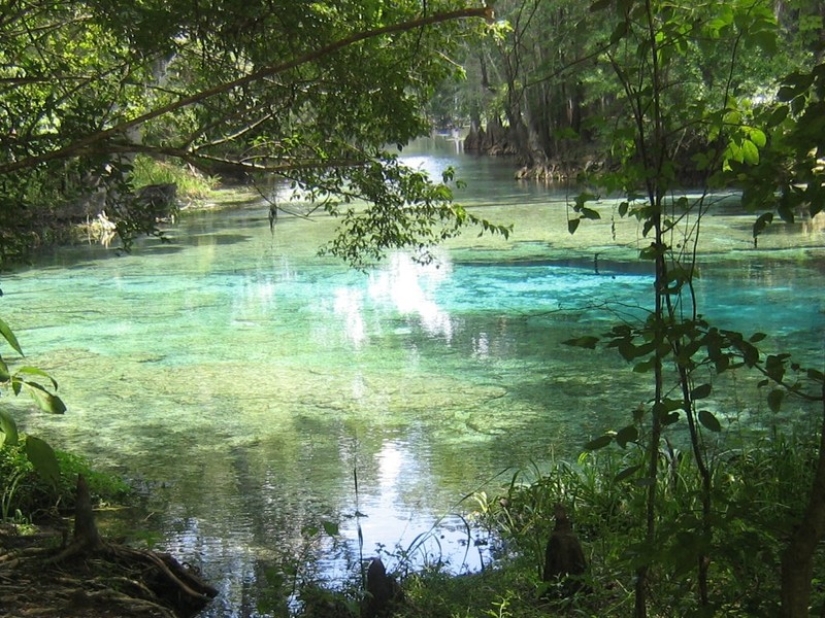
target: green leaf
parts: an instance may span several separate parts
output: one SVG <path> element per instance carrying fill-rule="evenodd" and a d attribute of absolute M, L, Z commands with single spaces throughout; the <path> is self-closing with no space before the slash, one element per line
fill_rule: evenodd
<path fill-rule="evenodd" d="M 582 207 L 580 211 L 582 218 L 594 220 L 597 220 L 601 218 L 599 212 L 590 208 Z"/>
<path fill-rule="evenodd" d="M 609 445 L 613 440 L 613 436 L 609 434 L 606 434 L 589 442 L 585 444 L 584 449 L 589 451 L 598 450 L 603 448 Z"/>
<path fill-rule="evenodd" d="M 664 426 L 667 426 L 676 423 L 679 419 L 679 412 L 672 412 L 663 416 L 660 423 Z"/>
<path fill-rule="evenodd" d="M 772 212 L 766 212 L 758 217 L 756 221 L 753 226 L 753 237 L 756 238 L 773 220 L 774 216 Z"/>
<path fill-rule="evenodd" d="M 63 414 L 66 410 L 66 406 L 59 397 L 51 393 L 40 385 L 34 382 L 22 382 L 23 386 L 29 393 L 40 409 L 46 412 L 54 414 Z"/>
<path fill-rule="evenodd" d="M 562 342 L 562 344 L 576 347 L 580 347 L 590 349 L 595 349 L 596 345 L 599 341 L 598 337 L 590 336 L 585 336 L 577 338 L 571 339 Z"/>
<path fill-rule="evenodd" d="M 748 339 L 752 343 L 757 343 L 763 340 L 767 337 L 767 334 L 759 332 L 752 334 L 752 336 Z"/>
<path fill-rule="evenodd" d="M 713 432 L 720 432 L 722 428 L 720 423 L 716 417 L 710 412 L 706 410 L 700 410 L 698 413 L 698 419 L 701 424 L 709 430 Z"/>
<path fill-rule="evenodd" d="M 750 165 L 758 165 L 759 161 L 759 151 L 755 143 L 749 139 L 742 139 L 741 151 L 744 162 Z"/>
<path fill-rule="evenodd" d="M 627 479 L 644 467 L 641 463 L 637 465 L 631 466 L 623 470 L 614 477 L 614 481 L 619 482 L 623 481 Z"/>
<path fill-rule="evenodd" d="M 771 114 L 767 122 L 768 127 L 775 127 L 783 122 L 788 115 L 790 111 L 788 105 L 781 105 L 775 109 Z"/>
<path fill-rule="evenodd" d="M 754 129 L 750 130 L 749 136 L 752 142 L 760 149 L 765 147 L 767 142 L 766 136 L 764 132 L 759 129 Z"/>
<path fill-rule="evenodd" d="M 339 526 L 337 522 L 329 521 L 323 521 L 322 524 L 324 530 L 327 535 L 333 537 L 339 535 Z"/>
<path fill-rule="evenodd" d="M 0 430 L 3 434 L 0 441 L 0 446 L 6 444 L 10 446 L 14 446 L 20 441 L 16 424 L 11 416 L 3 410 L 0 410 Z"/>
<path fill-rule="evenodd" d="M 695 400 L 707 398 L 710 394 L 712 390 L 711 385 L 706 383 L 701 385 L 697 387 L 691 391 L 691 399 Z"/>
<path fill-rule="evenodd" d="M 575 233 L 580 223 L 581 219 L 579 218 L 575 218 L 573 219 L 569 219 L 568 222 L 568 231 L 571 235 Z"/>
<path fill-rule="evenodd" d="M 636 441 L 638 437 L 638 429 L 633 425 L 625 427 L 618 432 L 615 437 L 616 442 L 620 447 L 625 448 L 627 444 Z"/>
<path fill-rule="evenodd" d="M 784 399 L 785 395 L 785 391 L 781 389 L 773 389 L 768 395 L 767 400 L 769 407 L 771 411 L 776 412 L 780 411 L 782 403 Z"/>
<path fill-rule="evenodd" d="M 46 479 L 54 484 L 58 484 L 60 477 L 60 472 L 58 463 L 54 452 L 51 446 L 41 439 L 31 436 L 27 436 L 26 439 L 25 451 L 29 460 L 33 465 L 36 471 Z"/>
<path fill-rule="evenodd" d="M 58 389 L 58 384 L 49 374 L 42 370 L 35 367 L 28 366 L 24 366 L 17 370 L 16 375 L 30 375 L 44 377 L 50 381 L 54 389 Z"/>
<path fill-rule="evenodd" d="M 0 319 L 0 333 L 3 337 L 12 347 L 15 350 L 22 356 L 24 356 L 22 349 L 20 345 L 12 331 L 6 322 Z"/>

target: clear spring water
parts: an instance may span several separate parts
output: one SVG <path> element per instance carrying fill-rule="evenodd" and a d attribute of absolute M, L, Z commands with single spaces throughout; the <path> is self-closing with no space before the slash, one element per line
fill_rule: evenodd
<path fill-rule="evenodd" d="M 506 482 L 514 470 L 577 454 L 586 440 L 627 423 L 630 410 L 650 397 L 646 383 L 613 353 L 581 351 L 559 343 L 574 336 L 601 333 L 619 320 L 632 319 L 650 304 L 651 276 L 635 256 L 645 241 L 635 223 L 618 219 L 608 202 L 601 221 L 583 223 L 575 237 L 566 233 L 566 188 L 514 182 L 509 162 L 465 157 L 434 148 L 407 159 L 434 172 L 452 163 L 469 185 L 457 195 L 483 217 L 516 226 L 510 240 L 465 235 L 440 251 L 438 264 L 422 268 L 398 253 L 367 275 L 315 254 L 333 232 L 334 222 L 324 216 L 308 220 L 282 215 L 271 234 L 264 204 L 250 203 L 225 212 L 192 212 L 170 231 L 172 242 L 142 241 L 129 256 L 92 245 L 63 249 L 43 257 L 33 268 L 3 277 L 0 311 L 16 332 L 31 363 L 49 371 L 57 380 L 69 413 L 57 418 L 34 412 L 24 399 L 12 402 L 26 429 L 88 456 L 101 467 L 126 474 L 150 488 L 146 516 L 132 525 L 181 559 L 199 566 L 222 593 L 204 616 L 255 616 L 268 582 L 288 555 L 314 565 L 324 577 L 341 580 L 353 572 L 359 524 L 366 555 L 427 539 L 414 560 L 447 560 L 454 570 L 477 568 L 481 559 L 459 514 L 471 506 L 460 501 L 468 493 Z M 816 221 L 770 230 L 756 251 L 749 237 L 751 220 L 724 204 L 703 225 L 698 294 L 702 313 L 727 328 L 771 333 L 768 346 L 789 346 L 822 367 L 825 299 L 822 294 L 825 236 Z M 723 381 L 709 403 L 730 428 L 775 422 L 751 383 L 743 378 L 734 385 Z M 341 525 L 337 538 L 306 532 L 326 521 Z"/>

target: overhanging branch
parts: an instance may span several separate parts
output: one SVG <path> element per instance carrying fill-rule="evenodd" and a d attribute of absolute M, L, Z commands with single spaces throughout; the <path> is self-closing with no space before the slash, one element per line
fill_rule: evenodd
<path fill-rule="evenodd" d="M 34 167 L 45 162 L 69 158 L 91 149 L 97 144 L 115 135 L 122 134 L 149 121 L 182 108 L 194 105 L 217 95 L 225 93 L 242 86 L 288 71 L 305 64 L 315 61 L 359 42 L 390 34 L 408 31 L 450 21 L 471 18 L 491 18 L 492 11 L 490 7 L 460 9 L 455 11 L 439 13 L 400 23 L 361 32 L 339 40 L 321 48 L 289 61 L 269 66 L 234 80 L 226 82 L 147 112 L 133 119 L 87 136 L 51 152 L 41 154 L 0 165 L 0 174 L 8 173 Z"/>

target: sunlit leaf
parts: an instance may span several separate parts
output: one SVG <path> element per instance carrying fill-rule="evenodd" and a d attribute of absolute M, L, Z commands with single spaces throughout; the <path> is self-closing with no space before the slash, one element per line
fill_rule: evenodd
<path fill-rule="evenodd" d="M 36 471 L 46 479 L 55 484 L 59 483 L 60 475 L 59 466 L 54 452 L 51 446 L 43 440 L 33 436 L 26 436 L 25 450 L 28 458 L 33 465 Z"/>
<path fill-rule="evenodd" d="M 24 382 L 23 386 L 31 396 L 40 409 L 46 412 L 57 414 L 63 414 L 66 410 L 66 406 L 59 397 L 51 393 L 40 385 L 34 382 Z"/>
<path fill-rule="evenodd" d="M 16 424 L 11 416 L 3 410 L 0 410 L 0 431 L 3 435 L 1 437 L 0 445 L 5 444 L 12 446 L 18 443 L 19 438 Z"/>
<path fill-rule="evenodd" d="M 24 366 L 17 370 L 16 375 L 25 375 L 38 376 L 43 377 L 49 380 L 54 388 L 57 389 L 58 385 L 56 381 L 46 372 L 42 370 L 35 367 L 28 366 Z"/>
<path fill-rule="evenodd" d="M 16 351 L 23 357 L 23 352 L 21 347 L 14 334 L 11 329 L 6 322 L 0 319 L 0 334 L 12 347 Z"/>
<path fill-rule="evenodd" d="M 744 162 L 750 165 L 758 165 L 760 158 L 759 151 L 755 143 L 749 139 L 742 139 L 741 150 Z"/>

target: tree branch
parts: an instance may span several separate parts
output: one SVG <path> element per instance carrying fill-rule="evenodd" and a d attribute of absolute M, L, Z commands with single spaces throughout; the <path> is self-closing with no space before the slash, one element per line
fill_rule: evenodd
<path fill-rule="evenodd" d="M 182 108 L 187 107 L 242 86 L 276 75 L 317 60 L 362 41 L 390 34 L 404 32 L 449 21 L 477 17 L 491 19 L 491 7 L 469 8 L 436 14 L 396 24 L 357 33 L 294 59 L 278 64 L 269 66 L 234 80 L 226 82 L 147 112 L 133 119 L 87 136 L 51 152 L 33 156 L 0 165 L 0 174 L 31 168 L 48 161 L 69 158 L 114 135 L 121 134 L 132 128 L 139 126 L 151 120 Z"/>

